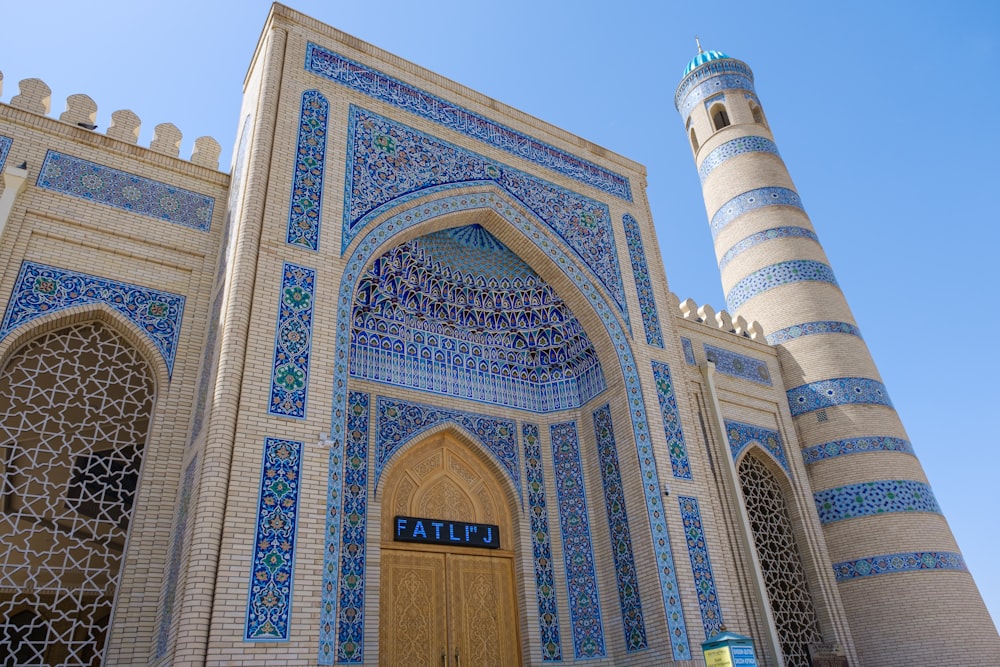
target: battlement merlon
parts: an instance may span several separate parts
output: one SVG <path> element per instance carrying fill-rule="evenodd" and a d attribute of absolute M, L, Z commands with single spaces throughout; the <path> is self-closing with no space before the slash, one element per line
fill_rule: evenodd
<path fill-rule="evenodd" d="M 10 99 L 9 106 L 16 109 L 48 118 L 51 111 L 51 89 L 42 79 L 30 78 L 19 81 L 19 92 Z M 73 94 L 66 98 L 66 109 L 58 117 L 58 121 L 92 132 L 96 131 L 97 103 L 86 94 Z M 112 113 L 111 122 L 105 135 L 116 140 L 137 145 L 141 126 L 140 116 L 129 110 L 120 110 Z M 155 152 L 177 158 L 179 154 L 182 135 L 179 129 L 171 123 L 163 123 L 156 126 L 152 140 L 148 148 Z M 195 140 L 192 154 L 188 162 L 217 171 L 222 146 L 211 136 L 203 136 Z M 3 75 L 0 71 L 0 95 L 3 88 Z"/>
<path fill-rule="evenodd" d="M 756 341 L 767 343 L 763 328 L 758 321 L 747 322 L 744 317 L 738 316 L 734 319 L 726 310 L 716 311 L 709 303 L 699 306 L 691 297 L 679 303 L 676 296 L 671 293 L 671 299 L 677 306 L 677 314 L 683 319 L 694 322 L 698 322 L 714 328 Z"/>

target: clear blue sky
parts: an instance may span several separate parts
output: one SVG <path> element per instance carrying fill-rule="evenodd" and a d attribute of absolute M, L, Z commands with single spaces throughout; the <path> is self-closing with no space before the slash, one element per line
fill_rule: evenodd
<path fill-rule="evenodd" d="M 999 518 L 989 494 L 1000 487 L 996 421 L 1000 319 L 994 283 L 1000 223 L 1000 4 L 990 0 L 793 2 L 542 1 L 509 0 L 501 4 L 451 0 L 341 2 L 310 0 L 289 5 L 344 31 L 646 165 L 649 174 L 648 191 L 670 287 L 680 298 L 725 307 L 696 172 L 672 98 L 683 68 L 696 51 L 694 39 L 748 63 L 778 145 L 932 485 L 995 620 L 1000 618 Z M 194 137 L 212 134 L 223 146 L 223 164 L 228 165 L 237 124 L 243 78 L 270 4 L 264 1 L 11 2 L 3 9 L 0 67 L 5 76 L 1 101 L 9 102 L 21 78 L 40 77 L 53 88 L 53 116 L 64 111 L 66 95 L 85 92 L 98 102 L 100 132 L 115 109 L 130 108 L 144 120 L 140 143 L 147 145 L 156 123 L 173 122 L 185 133 L 181 156 L 189 156 Z"/>

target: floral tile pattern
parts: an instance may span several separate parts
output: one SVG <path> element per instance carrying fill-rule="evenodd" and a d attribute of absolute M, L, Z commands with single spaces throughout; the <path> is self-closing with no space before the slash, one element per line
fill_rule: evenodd
<path fill-rule="evenodd" d="M 797 193 L 791 189 L 780 187 L 762 187 L 742 193 L 731 199 L 721 206 L 712 216 L 710 222 L 710 228 L 713 240 L 717 238 L 721 231 L 734 220 L 751 211 L 768 206 L 787 206 L 804 210 L 801 201 Z M 799 226 L 789 229 L 804 229 Z"/>
<path fill-rule="evenodd" d="M 879 451 L 891 451 L 915 455 L 914 449 L 909 441 L 900 438 L 885 436 L 871 436 L 833 441 L 813 446 L 802 450 L 803 462 L 808 465 L 823 460 L 851 454 Z"/>
<path fill-rule="evenodd" d="M 18 327 L 45 314 L 85 304 L 105 304 L 135 324 L 162 355 L 168 370 L 172 372 L 186 299 L 182 296 L 131 284 L 26 261 L 22 263 L 0 330 L 0 340 Z"/>
<path fill-rule="evenodd" d="M 605 657 L 606 651 L 586 497 L 576 426 L 574 421 L 551 425 L 551 440 L 567 585 L 567 592 L 573 632 L 574 651 L 576 659 Z"/>
<path fill-rule="evenodd" d="M 731 158 L 748 153 L 766 153 L 778 156 L 778 150 L 776 144 L 770 140 L 760 136 L 744 136 L 729 141 L 720 145 L 709 153 L 702 162 L 698 169 L 700 178 L 703 183 L 714 169 Z"/>
<path fill-rule="evenodd" d="M 213 198 L 146 178 L 50 150 L 46 155 L 36 183 L 39 187 L 141 215 L 182 225 L 201 231 L 209 231 L 214 205 Z"/>
<path fill-rule="evenodd" d="M 652 366 L 654 378 L 657 388 L 657 394 L 663 420 L 667 448 L 670 454 L 673 476 L 682 479 L 692 479 L 691 471 L 671 377 L 668 365 L 661 362 L 653 361 Z"/>
<path fill-rule="evenodd" d="M 685 360 L 687 364 L 695 366 L 697 365 L 691 340 L 685 337 L 681 337 L 681 342 Z"/>
<path fill-rule="evenodd" d="M 167 560 L 167 571 L 161 595 L 161 607 L 157 627 L 155 658 L 162 658 L 168 652 L 171 625 L 176 604 L 176 591 L 179 580 L 183 552 L 187 539 L 187 527 L 190 509 L 190 502 L 194 487 L 196 473 L 198 469 L 198 456 L 194 455 L 185 469 L 176 513 L 176 517 Z"/>
<path fill-rule="evenodd" d="M 461 107 L 374 69 L 312 43 L 307 43 L 304 69 L 361 93 L 414 114 L 489 145 L 630 202 L 632 198 L 629 182 L 627 178 Z"/>
<path fill-rule="evenodd" d="M 377 411 L 375 473 L 376 486 L 386 463 L 399 448 L 415 436 L 441 423 L 453 422 L 475 437 L 491 452 L 506 471 L 517 490 L 521 492 L 520 464 L 516 438 L 516 429 L 514 421 L 398 400 L 380 396 L 377 400 Z"/>
<path fill-rule="evenodd" d="M 249 641 L 264 641 L 287 640 L 289 635 L 293 570 L 303 443 L 268 437 L 264 445 L 260 488 L 244 640 Z"/>
<path fill-rule="evenodd" d="M 348 399 L 347 436 L 344 471 L 344 520 L 342 530 L 341 571 L 338 618 L 337 664 L 361 664 L 364 660 L 363 643 L 364 635 L 365 569 L 368 481 L 369 397 L 367 393 L 351 392 Z"/>
<path fill-rule="evenodd" d="M 554 579 L 551 548 L 551 541 L 545 497 L 544 477 L 538 425 L 522 423 L 522 436 L 526 466 L 526 479 L 528 491 L 528 502 L 534 564 L 538 618 L 543 662 L 562 661 L 562 653 L 557 600 Z"/>
<path fill-rule="evenodd" d="M 306 90 L 302 96 L 301 108 L 287 232 L 286 243 L 312 250 L 318 250 L 321 221 L 321 213 L 329 103 L 318 90 Z"/>
<path fill-rule="evenodd" d="M 607 288 L 623 312 L 627 312 L 609 210 L 607 205 L 482 156 L 353 105 L 349 111 L 348 140 L 342 250 L 346 249 L 358 233 L 373 219 L 390 208 L 437 190 L 467 187 L 471 184 L 493 184 L 509 192 L 560 236 Z"/>
<path fill-rule="evenodd" d="M 754 443 L 758 444 L 778 462 L 786 472 L 791 473 L 782 443 L 780 435 L 777 431 L 734 421 L 726 420 L 725 425 L 731 453 L 734 461 L 738 459 L 743 450 Z"/>
<path fill-rule="evenodd" d="M 593 413 L 594 426 L 602 475 L 602 483 L 611 539 L 611 546 L 615 568 L 626 649 L 629 653 L 648 648 L 629 527 L 624 494 L 610 409 L 608 404 Z"/>
<path fill-rule="evenodd" d="M 707 360 L 714 363 L 718 372 L 766 386 L 771 386 L 772 382 L 766 362 L 761 360 L 707 344 L 703 344 Z"/>
<path fill-rule="evenodd" d="M 789 260 L 764 267 L 750 274 L 739 281 L 726 296 L 727 309 L 731 312 L 736 312 L 740 306 L 758 294 L 783 285 L 803 281 L 825 282 L 838 288 L 838 284 L 830 267 L 824 263 L 812 260 Z"/>
<path fill-rule="evenodd" d="M 828 321 L 814 321 L 791 326 L 778 330 L 766 335 L 767 342 L 772 345 L 782 344 L 800 337 L 812 335 L 837 333 L 852 335 L 861 338 L 861 333 L 857 326 L 846 322 Z"/>
<path fill-rule="evenodd" d="M 646 337 L 648 344 L 663 348 L 663 340 L 655 300 L 646 262 L 639 226 L 635 218 L 629 214 L 624 214 L 623 220 L 633 272 L 636 284 Z"/>
<path fill-rule="evenodd" d="M 268 412 L 275 415 L 299 418 L 305 418 L 312 330 L 312 322 L 315 294 L 315 270 L 285 262 L 283 269 L 280 300 L 273 358 L 271 387 Z"/>
<path fill-rule="evenodd" d="M 762 243 L 779 238 L 804 238 L 818 243 L 818 238 L 815 233 L 802 227 L 790 226 L 783 226 L 755 233 L 741 240 L 731 247 L 723 256 L 719 262 L 719 270 L 723 269 L 736 257 L 745 251 Z"/>
<path fill-rule="evenodd" d="M 700 610 L 706 639 L 721 632 L 724 623 L 704 534 L 698 501 L 695 497 L 679 496 L 678 500 L 691 564 L 697 592 Z"/>

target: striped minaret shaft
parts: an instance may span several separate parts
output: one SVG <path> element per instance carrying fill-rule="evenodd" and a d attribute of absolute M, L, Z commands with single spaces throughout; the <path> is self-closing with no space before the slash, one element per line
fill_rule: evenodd
<path fill-rule="evenodd" d="M 778 353 L 789 405 L 830 556 L 859 656 L 865 665 L 932 665 L 973 664 L 976 654 L 999 655 L 997 633 L 922 470 L 828 260 L 778 151 L 754 88 L 752 71 L 746 64 L 719 52 L 701 52 L 691 62 L 674 96 L 697 164 L 729 312 L 760 322 Z"/>

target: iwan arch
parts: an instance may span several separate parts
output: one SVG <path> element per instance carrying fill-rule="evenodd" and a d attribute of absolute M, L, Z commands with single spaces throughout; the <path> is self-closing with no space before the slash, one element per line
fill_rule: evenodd
<path fill-rule="evenodd" d="M 701 643 L 726 631 L 751 639 L 758 665 L 957 665 L 1000 652 L 1000 643 L 776 148 L 748 66 L 719 52 L 699 52 L 682 76 L 675 101 L 699 171 L 730 312 L 680 302 L 668 289 L 645 196 L 643 167 L 275 4 L 249 68 L 233 166 L 218 172 L 218 143 L 202 137 L 190 161 L 177 159 L 177 128 L 161 124 L 150 147 L 135 147 L 139 118 L 120 110 L 104 136 L 91 131 L 96 106 L 87 96 L 72 96 L 59 119 L 49 117 L 47 86 L 28 79 L 0 110 L 0 443 L 4 556 L 0 560 L 0 652 L 7 664 L 635 665 L 704 664 Z M 897 609 L 917 610 L 900 625 Z"/>

